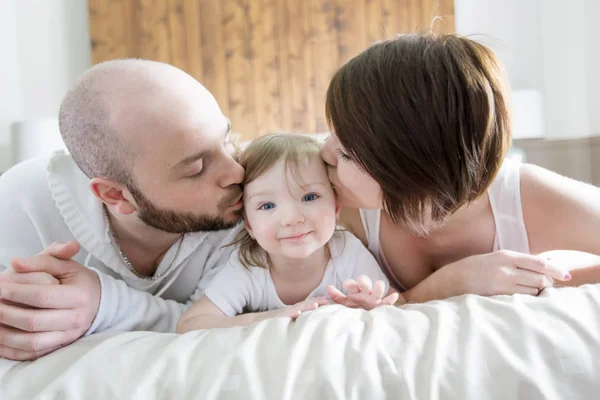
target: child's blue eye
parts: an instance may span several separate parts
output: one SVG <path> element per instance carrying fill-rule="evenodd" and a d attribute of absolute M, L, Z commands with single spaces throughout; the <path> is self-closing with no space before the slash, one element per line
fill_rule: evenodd
<path fill-rule="evenodd" d="M 275 204 L 270 202 L 269 203 L 265 203 L 259 206 L 259 210 L 270 210 L 275 208 Z"/>
<path fill-rule="evenodd" d="M 318 199 L 318 195 L 314 193 L 310 193 L 310 194 L 305 195 L 302 200 L 307 202 L 314 201 Z"/>

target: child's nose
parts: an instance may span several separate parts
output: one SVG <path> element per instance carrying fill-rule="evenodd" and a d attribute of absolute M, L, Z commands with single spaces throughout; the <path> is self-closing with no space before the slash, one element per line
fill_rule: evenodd
<path fill-rule="evenodd" d="M 299 208 L 294 206 L 289 206 L 285 211 L 284 217 L 283 217 L 281 222 L 283 226 L 289 226 L 299 224 L 304 222 L 305 220 L 304 214 L 302 212 Z"/>

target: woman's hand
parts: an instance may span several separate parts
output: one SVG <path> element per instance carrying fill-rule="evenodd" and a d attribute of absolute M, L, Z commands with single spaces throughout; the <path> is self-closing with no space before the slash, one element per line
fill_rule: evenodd
<path fill-rule="evenodd" d="M 524 294 L 537 295 L 543 288 L 553 286 L 554 280 L 567 281 L 571 279 L 568 269 L 552 261 L 541 255 L 534 255 L 502 250 L 493 253 L 472 256 L 448 265 L 439 270 L 439 275 L 437 279 L 439 285 L 451 285 L 460 292 L 453 295 L 466 294 L 476 294 L 486 296 L 517 293 Z"/>
<path fill-rule="evenodd" d="M 332 285 L 328 285 L 327 292 L 334 302 L 351 308 L 362 308 L 369 310 L 381 305 L 394 305 L 398 300 L 400 296 L 396 291 L 390 291 L 387 296 L 383 298 L 385 287 L 384 282 L 380 280 L 376 281 L 374 287 L 370 278 L 366 276 L 362 275 L 357 280 L 349 279 L 343 282 L 344 289 L 348 293 L 345 295 Z"/>

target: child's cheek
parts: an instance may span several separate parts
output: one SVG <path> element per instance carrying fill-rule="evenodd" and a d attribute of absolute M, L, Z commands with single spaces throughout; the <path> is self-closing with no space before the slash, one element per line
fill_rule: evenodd
<path fill-rule="evenodd" d="M 263 221 L 261 224 L 259 221 L 259 228 L 261 237 L 263 242 L 268 245 L 272 245 L 276 240 L 276 236 L 277 234 L 275 225 L 269 221 Z"/>

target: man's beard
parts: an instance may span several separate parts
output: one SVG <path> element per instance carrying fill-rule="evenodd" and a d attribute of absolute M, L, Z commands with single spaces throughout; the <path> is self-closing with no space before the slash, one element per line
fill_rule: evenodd
<path fill-rule="evenodd" d="M 181 212 L 159 208 L 152 203 L 147 197 L 143 195 L 135 185 L 130 185 L 129 189 L 137 204 L 138 217 L 146 224 L 156 229 L 171 233 L 181 234 L 202 231 L 218 231 L 232 228 L 238 224 L 241 220 L 242 214 L 242 208 L 234 212 L 235 219 L 230 221 L 218 215 L 199 215 L 187 212 Z M 240 186 L 233 186 L 230 194 L 218 202 L 218 210 L 224 212 L 242 193 Z"/>

